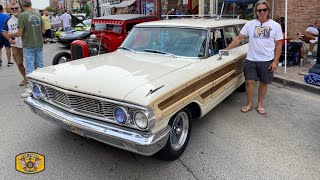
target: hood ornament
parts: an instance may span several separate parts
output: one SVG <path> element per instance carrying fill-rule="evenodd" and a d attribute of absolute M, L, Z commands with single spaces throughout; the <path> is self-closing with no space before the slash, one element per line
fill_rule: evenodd
<path fill-rule="evenodd" d="M 152 94 L 160 89 L 166 85 L 163 85 L 155 89 L 150 89 L 150 90 L 146 96 L 144 97 L 146 97 Z"/>

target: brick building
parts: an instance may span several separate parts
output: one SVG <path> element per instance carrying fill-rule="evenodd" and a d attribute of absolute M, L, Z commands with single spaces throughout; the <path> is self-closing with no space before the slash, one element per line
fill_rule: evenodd
<path fill-rule="evenodd" d="M 288 19 L 287 17 L 288 25 L 288 31 L 290 36 L 294 35 L 300 32 L 304 32 L 306 28 L 310 25 L 314 23 L 317 18 L 320 18 L 320 1 L 318 0 L 287 0 L 288 2 L 287 6 L 288 8 Z M 272 4 L 272 0 L 268 0 L 268 1 L 271 5 L 274 4 L 274 19 L 277 17 L 284 17 L 285 15 L 285 0 L 275 0 Z"/>

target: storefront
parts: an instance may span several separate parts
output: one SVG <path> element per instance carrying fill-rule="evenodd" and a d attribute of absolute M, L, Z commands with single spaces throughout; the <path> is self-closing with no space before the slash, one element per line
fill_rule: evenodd
<path fill-rule="evenodd" d="M 252 4 L 258 0 L 137 0 L 138 8 L 138 12 L 142 14 L 151 14 L 159 16 L 168 15 L 168 14 L 173 15 L 205 15 L 207 16 L 215 14 L 221 14 L 221 7 L 225 1 L 225 8 L 223 14 L 232 14 L 236 15 L 242 13 L 242 14 L 246 13 L 246 8 L 252 8 Z"/>
<path fill-rule="evenodd" d="M 115 14 L 134 13 L 151 15 L 155 15 L 162 18 L 166 15 L 202 15 L 209 16 L 215 14 L 220 14 L 222 5 L 224 8 L 223 15 L 232 15 L 236 16 L 240 14 L 244 15 L 252 12 L 253 4 L 258 0 L 109 0 L 109 2 L 102 5 L 102 7 L 105 7 L 110 10 L 108 14 Z M 102 14 L 107 14 L 103 12 Z"/>

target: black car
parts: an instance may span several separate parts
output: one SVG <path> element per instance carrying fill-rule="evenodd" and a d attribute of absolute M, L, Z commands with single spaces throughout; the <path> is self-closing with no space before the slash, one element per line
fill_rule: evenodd
<path fill-rule="evenodd" d="M 72 29 L 68 31 L 63 31 L 62 28 L 56 32 L 55 31 L 55 35 L 58 39 L 58 42 L 63 45 L 66 46 L 70 46 L 70 45 L 74 40 L 85 39 L 89 37 L 90 35 L 90 31 L 89 33 L 91 23 L 91 19 L 85 20 L 80 20 L 78 17 L 71 15 L 72 19 Z"/>
<path fill-rule="evenodd" d="M 69 30 L 71 31 L 63 32 L 58 39 L 58 42 L 63 45 L 66 46 L 70 46 L 71 43 L 75 40 L 80 40 L 78 39 L 84 40 L 82 39 L 87 39 L 90 35 L 91 34 L 90 31 L 86 30 L 85 31 Z"/>

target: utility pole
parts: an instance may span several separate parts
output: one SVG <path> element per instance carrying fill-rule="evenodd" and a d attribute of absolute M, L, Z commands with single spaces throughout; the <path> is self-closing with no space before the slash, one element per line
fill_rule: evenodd
<path fill-rule="evenodd" d="M 96 8 L 97 12 L 97 17 L 100 17 L 101 16 L 100 11 L 100 9 L 99 0 L 96 0 L 97 4 Z"/>

